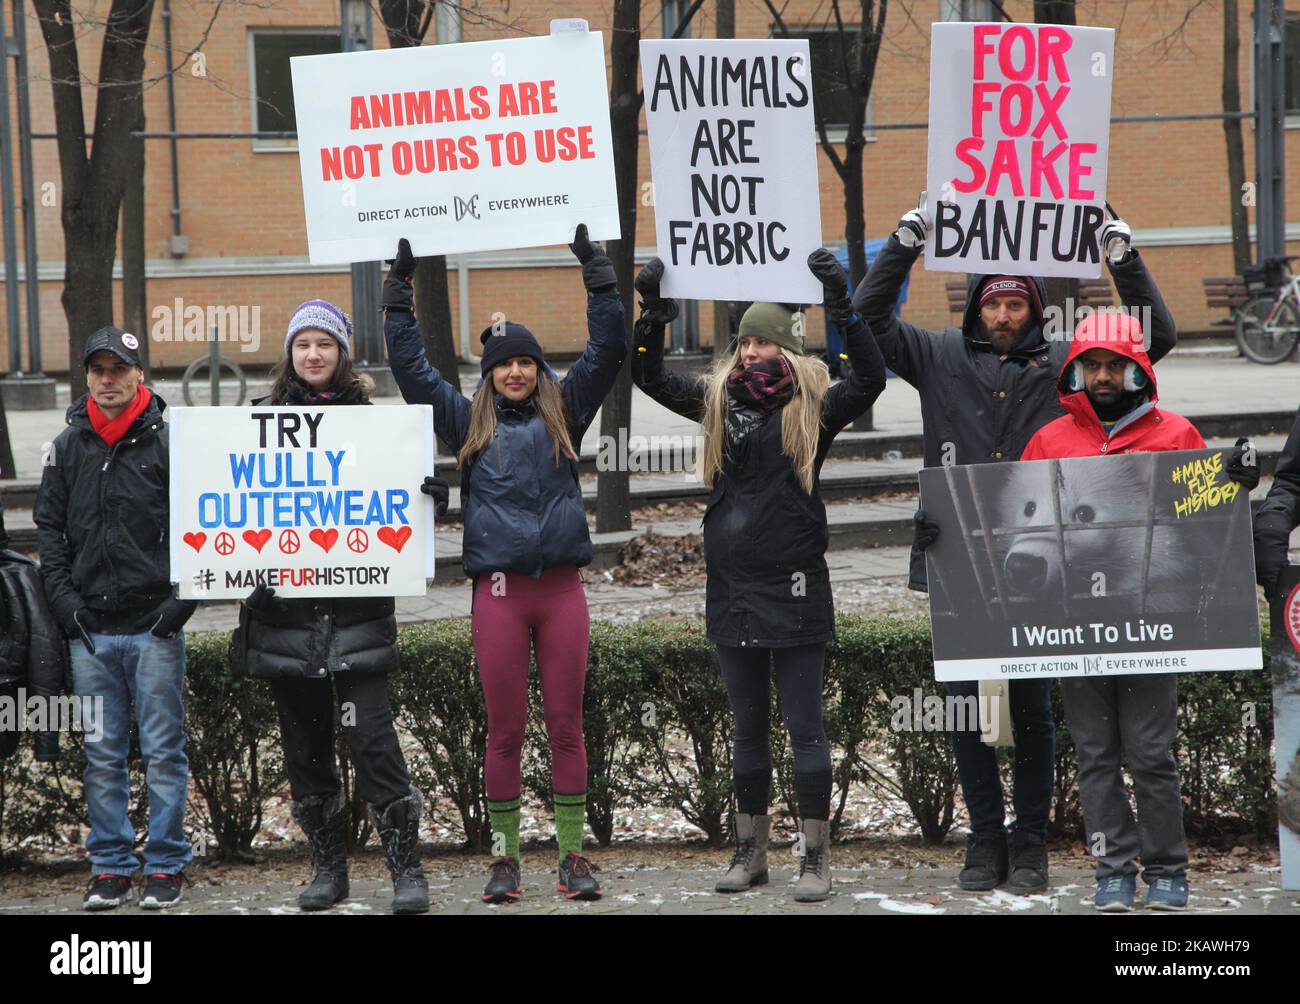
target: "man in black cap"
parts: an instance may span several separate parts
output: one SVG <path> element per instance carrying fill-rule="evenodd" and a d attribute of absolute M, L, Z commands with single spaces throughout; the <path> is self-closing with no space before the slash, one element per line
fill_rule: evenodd
<path fill-rule="evenodd" d="M 90 391 L 68 407 L 66 428 L 53 442 L 34 507 L 42 574 L 51 609 L 68 638 L 74 692 L 83 699 L 102 700 L 102 739 L 86 742 L 85 791 L 91 828 L 87 844 L 93 876 L 82 905 L 87 909 L 108 909 L 127 901 L 141 863 L 132 852 L 136 835 L 127 815 L 129 796 L 128 751 L 134 706 L 149 791 L 149 829 L 144 851 L 145 887 L 139 904 L 147 909 L 171 906 L 180 900 L 183 869 L 192 856 L 183 828 L 188 782 L 188 763 L 184 747 L 182 696 L 185 662 L 182 628 L 197 604 L 175 599 L 169 575 L 168 445 L 162 400 L 144 386 L 137 337 L 114 327 L 102 327 L 87 340 L 83 359 Z"/>
<path fill-rule="evenodd" d="M 905 214 L 853 295 L 853 307 L 874 334 L 888 367 L 920 392 L 924 467 L 1016 461 L 1036 431 L 1063 413 L 1056 381 L 1068 354 L 1075 319 L 1064 316 L 1052 324 L 1045 307 L 1045 284 L 1041 278 L 1010 275 L 970 275 L 961 325 L 941 331 L 928 330 L 893 316 L 902 286 L 934 226 L 923 197 L 921 206 Z M 1009 696 L 1015 743 L 1014 790 L 1015 825 L 1008 841 L 1001 781 L 994 750 L 982 742 L 978 729 L 949 731 L 972 831 L 959 884 L 964 890 L 985 891 L 1007 882 L 1012 892 L 1028 893 L 1047 888 L 1046 835 L 1054 774 L 1055 736 L 1050 679 L 1010 681 Z M 1150 341 L 1144 346 L 1153 364 L 1176 345 L 1175 324 L 1141 258 L 1131 246 L 1131 231 L 1122 219 L 1109 221 L 1100 231 L 1099 246 L 1124 307 L 1141 312 L 1140 322 Z M 937 537 L 939 527 L 918 510 L 910 571 L 910 588 L 927 590 L 924 550 Z M 977 681 L 947 683 L 948 694 L 961 698 L 978 697 Z"/>

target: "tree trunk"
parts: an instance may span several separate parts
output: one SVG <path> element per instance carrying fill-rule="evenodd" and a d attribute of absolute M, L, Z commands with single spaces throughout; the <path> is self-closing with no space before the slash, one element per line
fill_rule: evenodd
<path fill-rule="evenodd" d="M 1232 248 L 1235 274 L 1241 275 L 1253 259 L 1248 227 L 1243 130 L 1241 118 L 1224 118 L 1223 123 L 1227 154 L 1230 221 L 1232 237 Z M 1224 0 L 1222 110 L 1226 113 L 1238 113 L 1242 111 L 1239 75 L 1238 0 Z"/>
<path fill-rule="evenodd" d="M 146 382 L 150 379 L 149 332 L 145 264 L 146 257 L 145 238 L 145 142 L 143 138 L 131 138 L 130 143 L 132 157 L 122 206 L 123 328 L 136 335 L 140 344 L 139 353 Z M 146 125 L 142 95 L 135 112 L 136 131 L 143 131 Z"/>
<path fill-rule="evenodd" d="M 730 348 L 732 338 L 738 324 L 737 305 L 735 301 L 715 301 L 713 309 L 713 337 L 712 352 L 715 357 L 725 354 Z M 715 15 L 715 35 L 718 39 L 735 37 L 735 0 L 716 0 Z"/>
<path fill-rule="evenodd" d="M 637 85 L 640 29 L 640 0 L 614 0 L 611 52 L 611 126 L 620 214 L 620 239 L 609 242 L 608 252 L 614 265 L 626 316 L 629 344 L 634 320 L 633 290 L 637 203 L 637 181 L 640 104 Z M 599 471 L 597 479 L 596 532 L 609 532 L 631 529 L 629 475 L 625 458 L 620 457 L 613 470 Z M 602 405 L 600 432 L 602 439 L 616 441 L 620 430 L 630 426 L 632 385 L 629 353 L 613 388 Z"/>

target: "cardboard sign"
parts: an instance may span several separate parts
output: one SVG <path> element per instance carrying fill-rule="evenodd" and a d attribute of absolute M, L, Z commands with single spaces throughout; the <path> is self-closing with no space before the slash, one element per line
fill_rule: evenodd
<path fill-rule="evenodd" d="M 937 540 L 926 552 L 936 676 L 940 681 L 1261 669 L 1249 495 L 1227 479 L 1225 451 L 1197 450 L 922 469 L 919 475 L 923 507 L 941 526 Z"/>
<path fill-rule="evenodd" d="M 434 437 L 430 405 L 358 407 L 169 408 L 171 575 L 184 599 L 244 599 L 258 583 L 272 586 L 281 597 L 422 596 L 433 571 L 434 501 L 419 490 L 424 477 L 434 473 Z"/>
<path fill-rule="evenodd" d="M 1104 221 L 1114 40 L 1113 29 L 1054 25 L 990 23 L 935 23 L 932 30 L 927 191 L 935 226 L 926 246 L 927 270 L 1089 278 L 1100 276 L 1099 233 Z"/>
<path fill-rule="evenodd" d="M 1300 891 L 1300 566 L 1287 566 L 1282 573 L 1271 609 L 1271 664 L 1273 689 L 1273 718 L 1281 873 L 1281 884 L 1284 889 Z"/>
<path fill-rule="evenodd" d="M 654 209 L 658 254 L 665 264 L 662 294 L 674 298 L 821 303 L 823 288 L 807 269 L 807 256 L 822 245 L 817 156 L 812 100 L 811 64 L 806 40 L 641 40 L 641 60 L 654 191 Z"/>
<path fill-rule="evenodd" d="M 399 238 L 408 237 L 417 256 L 569 243 L 579 222 L 586 224 L 593 241 L 620 236 L 602 37 L 598 32 L 296 57 L 291 62 L 310 260 L 314 265 L 393 258 Z"/>

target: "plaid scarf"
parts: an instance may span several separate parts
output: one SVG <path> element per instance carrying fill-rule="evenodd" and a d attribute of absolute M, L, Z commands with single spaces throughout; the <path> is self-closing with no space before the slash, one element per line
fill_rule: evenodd
<path fill-rule="evenodd" d="M 738 403 L 755 408 L 765 415 L 773 413 L 786 405 L 792 399 L 795 385 L 793 374 L 783 354 L 745 368 L 734 370 L 728 375 L 727 386 L 730 397 Z"/>

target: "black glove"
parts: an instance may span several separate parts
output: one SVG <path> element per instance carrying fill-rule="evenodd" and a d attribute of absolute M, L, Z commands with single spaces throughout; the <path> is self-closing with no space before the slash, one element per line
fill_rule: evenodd
<path fill-rule="evenodd" d="M 914 540 L 916 548 L 921 551 L 925 551 L 935 542 L 940 532 L 940 525 L 930 518 L 923 509 L 919 509 L 914 516 Z"/>
<path fill-rule="evenodd" d="M 675 300 L 661 298 L 660 289 L 665 266 L 660 258 L 654 257 L 641 269 L 634 281 L 634 287 L 640 295 L 641 315 L 657 326 L 667 325 L 678 317 L 679 307 Z"/>
<path fill-rule="evenodd" d="M 67 637 L 73 641 L 80 639 L 84 644 L 88 652 L 93 655 L 97 652 L 87 627 L 88 619 L 88 613 L 87 608 L 82 607 L 73 612 L 63 626 Z"/>
<path fill-rule="evenodd" d="M 823 308 L 827 316 L 837 328 L 844 330 L 852 320 L 853 312 L 849 289 L 848 277 L 832 253 L 822 247 L 811 253 L 807 260 L 808 267 L 822 285 L 824 291 Z"/>
<path fill-rule="evenodd" d="M 1241 437 L 1237 441 L 1226 466 L 1226 472 L 1229 479 L 1243 486 L 1247 493 L 1254 490 L 1258 485 L 1260 478 L 1257 454 L 1253 446 L 1246 437 Z M 1251 463 L 1247 464 L 1244 459 L 1248 448 L 1251 453 Z"/>
<path fill-rule="evenodd" d="M 413 290 L 411 278 L 415 272 L 416 263 L 407 239 L 403 238 L 399 241 L 397 256 L 391 263 L 390 272 L 383 285 L 381 304 L 381 309 L 401 313 L 413 313 Z"/>
<path fill-rule="evenodd" d="M 590 293 L 600 293 L 617 288 L 616 274 L 612 263 L 601 248 L 590 241 L 586 224 L 578 224 L 574 241 L 569 245 L 570 249 L 582 265 L 584 285 Z"/>
<path fill-rule="evenodd" d="M 197 601 L 180 599 L 173 597 L 165 601 L 156 612 L 156 618 L 149 632 L 158 638 L 173 639 L 182 628 L 197 608 Z"/>
<path fill-rule="evenodd" d="M 258 584 L 243 603 L 247 609 L 257 614 L 269 613 L 282 606 L 283 601 L 275 599 L 275 589 L 264 584 Z"/>
<path fill-rule="evenodd" d="M 421 492 L 432 497 L 434 501 L 436 518 L 440 519 L 445 516 L 449 505 L 449 484 L 445 480 L 430 476 L 425 478 L 420 488 Z"/>

